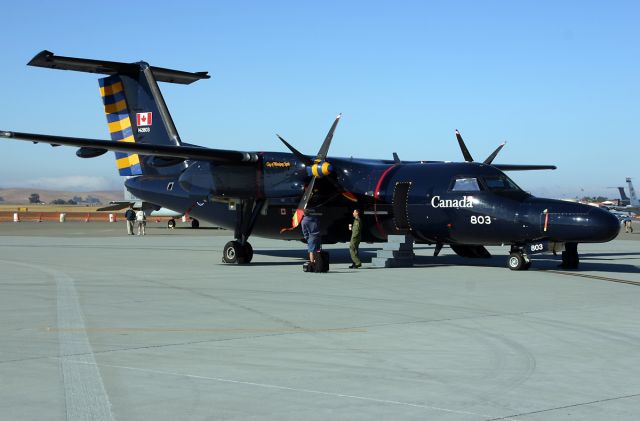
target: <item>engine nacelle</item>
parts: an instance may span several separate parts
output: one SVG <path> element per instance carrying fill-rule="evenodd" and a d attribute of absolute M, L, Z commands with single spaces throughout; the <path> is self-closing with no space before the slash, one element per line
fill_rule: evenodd
<path fill-rule="evenodd" d="M 197 162 L 188 167 L 181 175 L 178 181 L 181 187 L 193 197 L 198 198 L 209 196 L 236 198 L 254 198 L 262 194 L 258 190 L 256 174 L 256 169 L 252 166 L 248 165 L 244 166 L 232 165 L 216 165 L 204 162 Z"/>

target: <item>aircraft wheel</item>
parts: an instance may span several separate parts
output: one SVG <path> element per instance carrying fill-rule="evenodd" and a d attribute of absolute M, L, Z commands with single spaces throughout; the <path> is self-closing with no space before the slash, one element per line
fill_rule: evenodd
<path fill-rule="evenodd" d="M 191 228 L 195 229 L 199 228 L 199 221 L 196 219 L 192 219 L 191 222 Z"/>
<path fill-rule="evenodd" d="M 252 247 L 249 242 L 246 242 L 244 245 L 244 263 L 250 263 L 252 259 L 253 255 L 253 251 Z"/>
<path fill-rule="evenodd" d="M 576 243 L 565 243 L 565 251 L 562 252 L 562 262 L 560 267 L 564 269 L 577 269 L 579 266 L 579 256 L 577 248 L 578 244 Z"/>
<path fill-rule="evenodd" d="M 170 219 L 167 224 L 167 226 L 170 230 L 171 229 L 175 228 L 176 224 L 175 219 Z"/>
<path fill-rule="evenodd" d="M 511 253 L 508 260 L 508 268 L 512 270 L 523 270 L 526 264 L 524 256 L 520 253 Z"/>
<path fill-rule="evenodd" d="M 226 243 L 223 250 L 223 263 L 227 263 L 238 264 L 245 263 L 245 249 L 240 242 L 236 241 L 231 241 Z"/>

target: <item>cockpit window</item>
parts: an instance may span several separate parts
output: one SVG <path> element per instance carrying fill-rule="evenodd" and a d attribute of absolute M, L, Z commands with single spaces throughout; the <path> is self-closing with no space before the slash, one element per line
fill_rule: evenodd
<path fill-rule="evenodd" d="M 512 180 L 505 176 L 492 176 L 490 177 L 484 177 L 484 182 L 489 190 L 494 191 L 522 191 Z"/>
<path fill-rule="evenodd" d="M 479 184 L 477 178 L 467 177 L 456 177 L 453 182 L 451 190 L 454 191 L 463 191 L 467 192 L 472 191 L 480 191 L 481 189 Z"/>

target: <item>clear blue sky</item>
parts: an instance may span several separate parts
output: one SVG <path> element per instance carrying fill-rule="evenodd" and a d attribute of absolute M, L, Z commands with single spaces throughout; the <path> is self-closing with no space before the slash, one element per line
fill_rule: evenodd
<path fill-rule="evenodd" d="M 316 152 L 337 112 L 345 114 L 335 135 L 330 155 L 389 158 L 395 150 L 403 159 L 462 160 L 453 132 L 459 128 L 476 160 L 484 159 L 501 141 L 509 141 L 495 162 L 529 164 L 557 164 L 557 171 L 510 173 L 523 188 L 541 196 L 616 195 L 606 187 L 622 185 L 626 176 L 635 177 L 640 188 L 638 128 L 640 121 L 640 2 L 634 1 L 239 1 L 183 2 L 167 1 L 112 3 L 85 1 L 50 2 L 22 1 L 3 4 L 0 129 L 109 139 L 95 75 L 29 67 L 25 64 L 43 48 L 60 55 L 121 61 L 147 61 L 153 65 L 191 71 L 208 70 L 214 77 L 188 86 L 160 84 L 183 141 L 210 147 L 249 150 L 285 150 L 274 135 L 278 132 L 307 154 Z M 73 148 L 58 148 L 13 141 L 1 141 L 0 187 L 27 185 L 64 188 L 79 183 L 89 188 L 117 188 L 119 183 L 112 154 L 89 160 L 76 159 Z"/>

